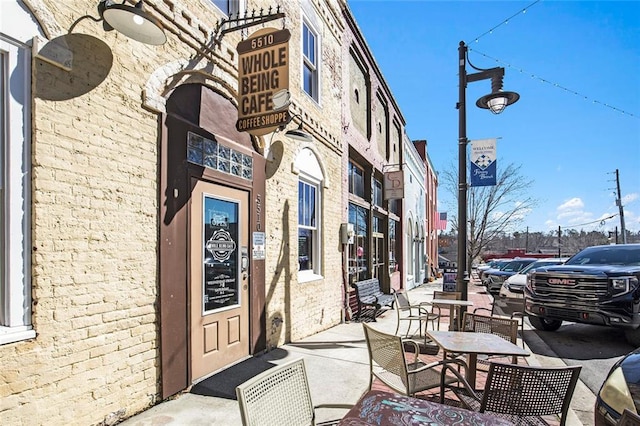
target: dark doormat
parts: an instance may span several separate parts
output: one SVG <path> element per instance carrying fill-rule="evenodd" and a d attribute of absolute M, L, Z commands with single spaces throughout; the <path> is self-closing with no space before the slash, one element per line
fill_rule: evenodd
<path fill-rule="evenodd" d="M 235 388 L 240 384 L 253 377 L 275 366 L 276 365 L 263 359 L 252 357 L 230 367 L 198 383 L 191 388 L 190 393 L 200 395 L 236 400 Z"/>

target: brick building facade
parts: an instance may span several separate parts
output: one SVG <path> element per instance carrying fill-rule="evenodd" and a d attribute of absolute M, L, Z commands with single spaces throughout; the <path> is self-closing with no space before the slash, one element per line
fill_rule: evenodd
<path fill-rule="evenodd" d="M 8 112 L 2 122 L 8 136 L 3 142 L 3 248 L 0 323 L 0 418 L 3 424 L 108 424 L 133 415 L 241 359 L 331 327 L 343 320 L 348 278 L 345 254 L 366 259 L 359 273 L 379 276 L 386 289 L 402 287 L 402 202 L 377 202 L 387 165 L 402 164 L 403 119 L 344 2 L 337 0 L 284 1 L 279 10 L 267 1 L 145 0 L 146 11 L 161 23 L 168 40 L 159 46 L 137 42 L 117 31 L 104 31 L 95 0 L 13 0 L 3 3 L 1 37 L 3 92 Z M 238 44 L 265 27 L 288 31 L 289 120 L 263 134 L 236 129 L 240 96 Z M 367 214 L 365 257 L 340 239 L 340 224 L 352 221 L 350 206 Z M 266 16 L 284 16 L 240 30 L 221 24 L 255 10 Z M 354 170 L 364 170 L 369 191 L 363 196 L 347 191 Z M 299 126 L 312 138 L 302 141 L 291 139 L 286 132 Z M 373 154 L 361 155 L 371 145 Z"/>

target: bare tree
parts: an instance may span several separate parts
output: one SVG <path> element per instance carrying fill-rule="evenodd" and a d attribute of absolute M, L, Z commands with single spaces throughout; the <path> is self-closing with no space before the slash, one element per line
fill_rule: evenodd
<path fill-rule="evenodd" d="M 533 181 L 525 179 L 520 175 L 520 167 L 509 163 L 497 176 L 497 181 L 495 186 L 470 187 L 467 193 L 467 213 L 469 236 L 467 247 L 469 264 L 467 270 L 471 270 L 471 262 L 479 256 L 482 251 L 494 241 L 518 229 L 524 218 L 535 204 L 537 200 L 528 195 L 528 191 Z M 458 192 L 458 181 L 457 170 L 452 167 L 442 173 L 442 181 L 444 189 L 451 192 L 457 200 Z M 457 232 L 458 228 L 457 214 L 451 218 L 452 229 Z"/>

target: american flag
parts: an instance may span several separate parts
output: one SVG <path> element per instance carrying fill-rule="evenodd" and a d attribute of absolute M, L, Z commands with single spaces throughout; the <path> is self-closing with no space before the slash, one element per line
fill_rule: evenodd
<path fill-rule="evenodd" d="M 446 230 L 447 226 L 447 213 L 445 212 L 438 212 L 437 214 L 436 212 L 435 229 L 438 230 Z"/>

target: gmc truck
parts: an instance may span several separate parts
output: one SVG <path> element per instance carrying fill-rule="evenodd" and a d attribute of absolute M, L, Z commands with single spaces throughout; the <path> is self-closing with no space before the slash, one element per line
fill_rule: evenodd
<path fill-rule="evenodd" d="M 627 342 L 640 348 L 640 244 L 623 244 L 588 247 L 574 255 L 562 265 L 543 267 L 528 274 L 525 290 L 525 310 L 533 327 L 539 330 L 554 331 L 560 327 L 563 321 L 623 328 Z"/>

